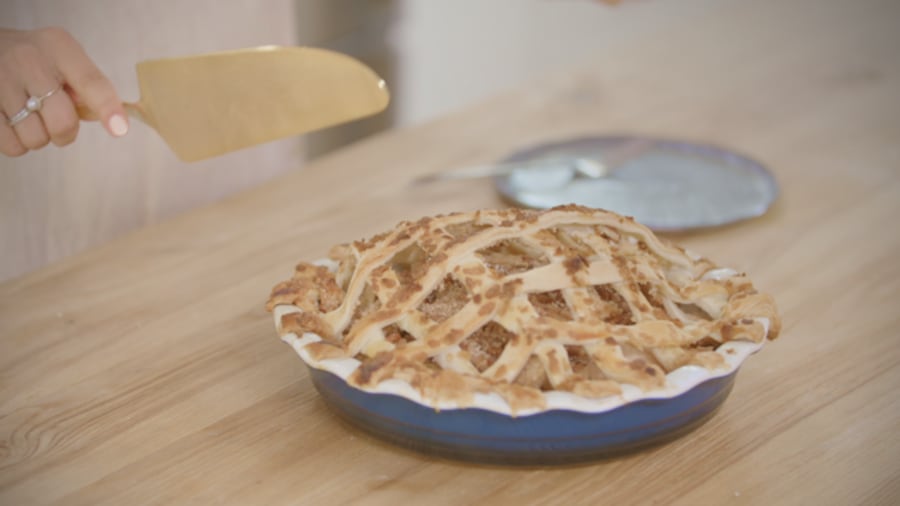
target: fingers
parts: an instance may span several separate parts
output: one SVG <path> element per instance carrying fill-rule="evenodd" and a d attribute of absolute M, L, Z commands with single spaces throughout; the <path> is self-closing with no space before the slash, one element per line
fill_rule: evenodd
<path fill-rule="evenodd" d="M 71 99 L 65 91 L 61 89 L 57 93 L 45 100 L 44 105 L 40 112 L 40 114 L 52 142 L 58 146 L 64 146 L 72 143 L 76 139 L 80 123 Z"/>
<path fill-rule="evenodd" d="M 49 137 L 39 116 L 32 114 L 12 127 L 14 131 L 23 145 L 30 150 L 34 150 L 41 149 L 49 143 Z"/>
<path fill-rule="evenodd" d="M 79 128 L 79 110 L 90 111 L 88 116 L 101 119 L 105 129 L 114 136 L 125 135 L 129 126 L 121 101 L 111 83 L 88 57 L 78 42 L 62 29 L 50 28 L 32 31 L 20 31 L 0 29 L 0 140 L 0 152 L 10 156 L 19 156 L 30 150 L 40 149 L 51 142 L 59 146 L 70 144 L 77 136 Z M 37 103 L 31 100 L 32 107 L 25 108 L 31 98 L 40 98 Z"/>
<path fill-rule="evenodd" d="M 28 150 L 21 142 L 13 130 L 4 121 L 0 129 L 0 152 L 8 156 L 17 157 L 25 154 Z"/>
<path fill-rule="evenodd" d="M 29 96 L 42 97 L 49 93 L 53 93 L 48 97 L 44 98 L 38 113 L 33 115 L 42 119 L 41 125 L 43 129 L 42 146 L 47 144 L 47 140 L 51 140 L 55 145 L 62 146 L 69 144 L 75 140 L 79 127 L 79 120 L 71 99 L 63 88 L 62 80 L 53 69 L 50 62 L 36 53 L 33 59 L 21 66 L 20 76 L 24 89 Z M 20 138 L 29 149 L 39 149 L 30 146 L 20 134 Z"/>
<path fill-rule="evenodd" d="M 2 54 L 2 75 L 7 78 L 0 80 L 0 108 L 4 115 L 4 120 L 0 126 L 0 150 L 10 156 L 19 156 L 25 153 L 29 149 L 28 145 L 41 146 L 45 144 L 42 137 L 43 127 L 39 120 L 36 126 L 32 118 L 26 118 L 27 122 L 23 121 L 13 127 L 7 120 L 14 117 L 26 105 L 27 95 L 17 73 L 13 73 L 12 69 L 18 69 L 23 62 L 30 62 L 34 56 L 35 48 L 22 45 L 13 47 Z M 24 134 L 25 138 L 20 137 L 20 133 Z"/>
<path fill-rule="evenodd" d="M 40 37 L 52 56 L 54 62 L 64 80 L 81 100 L 100 120 L 110 134 L 117 137 L 127 134 L 128 122 L 122 102 L 112 84 L 86 54 L 80 44 L 65 31 L 57 29 L 46 29 L 41 31 Z"/>
<path fill-rule="evenodd" d="M 77 120 L 72 109 L 45 59 L 41 57 L 40 50 L 33 46 L 26 45 L 16 52 L 15 56 L 18 72 L 17 76 L 19 83 L 15 90 L 9 91 L 9 96 L 16 97 L 8 99 L 7 104 L 14 104 L 18 103 L 20 107 L 25 105 L 30 97 L 42 97 L 41 107 L 38 112 L 30 114 L 23 120 L 14 125 L 13 129 L 24 146 L 32 150 L 40 149 L 48 144 L 53 136 L 61 140 L 71 136 L 73 127 L 77 130 Z M 48 128 L 53 129 L 52 133 L 48 133 Z"/>

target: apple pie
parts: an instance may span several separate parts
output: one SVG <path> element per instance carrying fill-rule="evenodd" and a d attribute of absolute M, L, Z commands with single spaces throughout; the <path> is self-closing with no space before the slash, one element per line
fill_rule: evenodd
<path fill-rule="evenodd" d="M 394 392 L 436 409 L 480 407 L 519 414 L 560 407 L 595 406 L 670 394 L 689 376 L 695 384 L 704 378 L 729 373 L 739 364 L 732 355 L 748 355 L 779 334 L 780 320 L 772 296 L 758 292 L 745 274 L 723 267 L 660 238 L 634 220 L 606 211 L 570 205 L 542 211 L 512 209 L 450 214 L 401 223 L 387 233 L 333 248 L 325 261 L 298 264 L 292 278 L 275 285 L 266 307 L 275 314 L 277 329 L 311 367 L 333 371 L 353 387 L 370 392 Z"/>

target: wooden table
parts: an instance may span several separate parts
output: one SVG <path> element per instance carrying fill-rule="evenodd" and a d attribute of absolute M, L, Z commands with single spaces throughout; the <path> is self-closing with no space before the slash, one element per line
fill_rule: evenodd
<path fill-rule="evenodd" d="M 684 2 L 685 16 L 660 25 L 651 36 L 612 47 L 578 72 L 557 75 L 432 123 L 371 138 L 263 187 L 133 235 L 0 286 L 0 504 L 230 503 L 235 504 L 567 504 L 855 504 L 900 502 L 900 342 L 900 176 L 900 4 L 893 1 L 794 1 Z M 370 235 L 404 219 L 432 213 L 501 205 L 489 184 L 474 181 L 409 189 L 406 183 L 418 174 L 497 158 L 534 142 L 622 131 L 706 141 L 731 147 L 764 161 L 775 172 L 784 193 L 767 217 L 733 226 L 675 237 L 688 247 L 750 273 L 759 287 L 775 295 L 786 320 L 782 337 L 745 363 L 731 397 L 710 423 L 671 444 L 619 459 L 571 468 L 517 469 L 475 466 L 435 459 L 380 443 L 339 422 L 318 398 L 299 359 L 277 338 L 263 304 L 272 285 L 289 274 L 296 260 L 320 258 L 333 243 Z"/>

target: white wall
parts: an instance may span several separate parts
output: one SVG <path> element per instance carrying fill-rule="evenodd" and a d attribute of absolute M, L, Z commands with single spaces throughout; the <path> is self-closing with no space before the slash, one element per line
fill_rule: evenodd
<path fill-rule="evenodd" d="M 667 15 L 687 15 L 690 11 L 690 1 L 652 0 L 627 2 L 614 7 L 592 0 L 465 0 L 443 1 L 397 0 L 397 14 L 392 35 L 392 42 L 398 57 L 398 73 L 392 86 L 396 96 L 396 121 L 399 126 L 414 124 L 436 117 L 490 96 L 505 89 L 575 66 L 589 64 L 590 55 L 606 45 L 621 45 L 627 58 L 627 41 L 666 22 Z"/>

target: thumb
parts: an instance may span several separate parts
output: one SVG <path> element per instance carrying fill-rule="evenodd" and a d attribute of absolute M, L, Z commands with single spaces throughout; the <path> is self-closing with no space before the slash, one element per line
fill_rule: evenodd
<path fill-rule="evenodd" d="M 52 48 L 50 54 L 56 55 L 56 64 L 67 86 L 67 91 L 72 98 L 80 117 L 87 119 L 99 119 L 109 133 L 116 137 L 124 135 L 128 132 L 128 119 L 121 101 L 113 85 L 88 56 L 79 43 L 66 32 L 60 30 L 50 41 Z"/>

